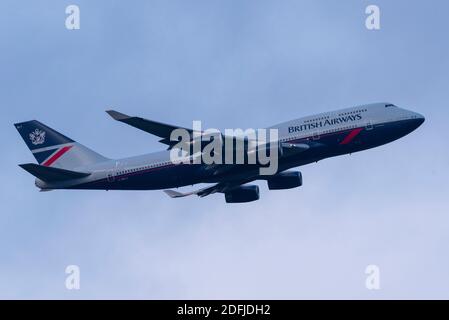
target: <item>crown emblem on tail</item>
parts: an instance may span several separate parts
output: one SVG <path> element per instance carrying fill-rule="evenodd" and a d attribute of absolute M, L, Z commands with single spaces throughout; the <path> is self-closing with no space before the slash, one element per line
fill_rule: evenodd
<path fill-rule="evenodd" d="M 30 139 L 33 145 L 39 145 L 44 143 L 45 141 L 46 132 L 38 129 L 35 129 L 34 131 L 29 134 Z"/>

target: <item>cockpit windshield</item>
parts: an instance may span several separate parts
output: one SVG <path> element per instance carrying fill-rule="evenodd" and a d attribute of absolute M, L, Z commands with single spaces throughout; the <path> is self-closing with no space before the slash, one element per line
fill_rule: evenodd
<path fill-rule="evenodd" d="M 391 107 L 398 107 L 393 104 L 386 104 L 385 106 L 386 108 Z"/>

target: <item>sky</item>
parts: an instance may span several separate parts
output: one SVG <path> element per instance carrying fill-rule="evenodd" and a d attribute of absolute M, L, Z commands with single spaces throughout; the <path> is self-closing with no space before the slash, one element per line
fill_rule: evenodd
<path fill-rule="evenodd" d="M 408 1 L 403 0 L 291 1 L 246 0 L 214 1 L 117 1 L 5 0 L 0 2 L 0 134 L 4 152 L 0 160 L 2 182 L 0 186 L 0 299 L 430 299 L 449 299 L 449 293 L 448 130 L 449 72 L 448 1 Z M 308 115 L 384 100 L 424 115 L 427 121 L 416 131 L 389 145 L 300 167 L 305 182 L 301 188 L 270 192 L 261 181 L 261 200 L 245 204 L 226 204 L 221 193 L 201 198 L 170 199 L 161 191 L 58 191 L 39 193 L 33 177 L 16 165 L 35 161 L 12 123 L 37 119 L 111 159 L 164 150 L 155 137 L 114 121 L 103 111 L 113 108 L 124 113 L 188 127 L 195 119 L 212 128 L 260 128 Z M 380 31 L 365 28 L 365 8 L 372 3 L 380 7 Z M 80 30 L 65 29 L 65 8 L 73 3 L 80 7 Z M 80 290 L 68 290 L 65 285 L 67 265 L 80 267 Z M 365 268 L 371 264 L 379 267 L 380 289 L 367 290 Z"/>

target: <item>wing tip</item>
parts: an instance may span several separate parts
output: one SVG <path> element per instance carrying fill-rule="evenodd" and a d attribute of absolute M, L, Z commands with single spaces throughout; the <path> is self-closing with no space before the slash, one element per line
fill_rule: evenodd
<path fill-rule="evenodd" d="M 106 114 L 107 113 L 114 119 L 120 121 L 120 120 L 124 120 L 129 118 L 131 117 L 127 115 L 114 110 L 106 110 Z"/>
<path fill-rule="evenodd" d="M 172 190 L 163 190 L 169 197 L 174 198 L 184 197 L 185 195 L 185 194 Z"/>

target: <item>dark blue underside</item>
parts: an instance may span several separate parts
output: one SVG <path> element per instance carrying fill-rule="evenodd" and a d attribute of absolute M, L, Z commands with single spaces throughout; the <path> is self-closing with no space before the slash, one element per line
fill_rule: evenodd
<path fill-rule="evenodd" d="M 356 152 L 379 146 L 396 140 L 415 130 L 423 122 L 418 120 L 405 120 L 363 128 L 348 144 L 341 144 L 353 129 L 345 130 L 316 137 L 310 137 L 290 141 L 297 143 L 308 143 L 313 146 L 307 151 L 294 155 L 286 155 L 279 159 L 279 171 L 303 165 L 334 156 Z M 211 176 L 206 165 L 196 164 L 181 164 L 179 165 L 168 165 L 164 167 L 150 169 L 100 180 L 75 186 L 69 189 L 138 190 L 149 190 L 171 188 L 205 182 L 218 182 L 240 175 L 246 175 L 251 171 L 257 172 L 258 168 L 253 165 L 237 165 L 222 175 Z"/>

